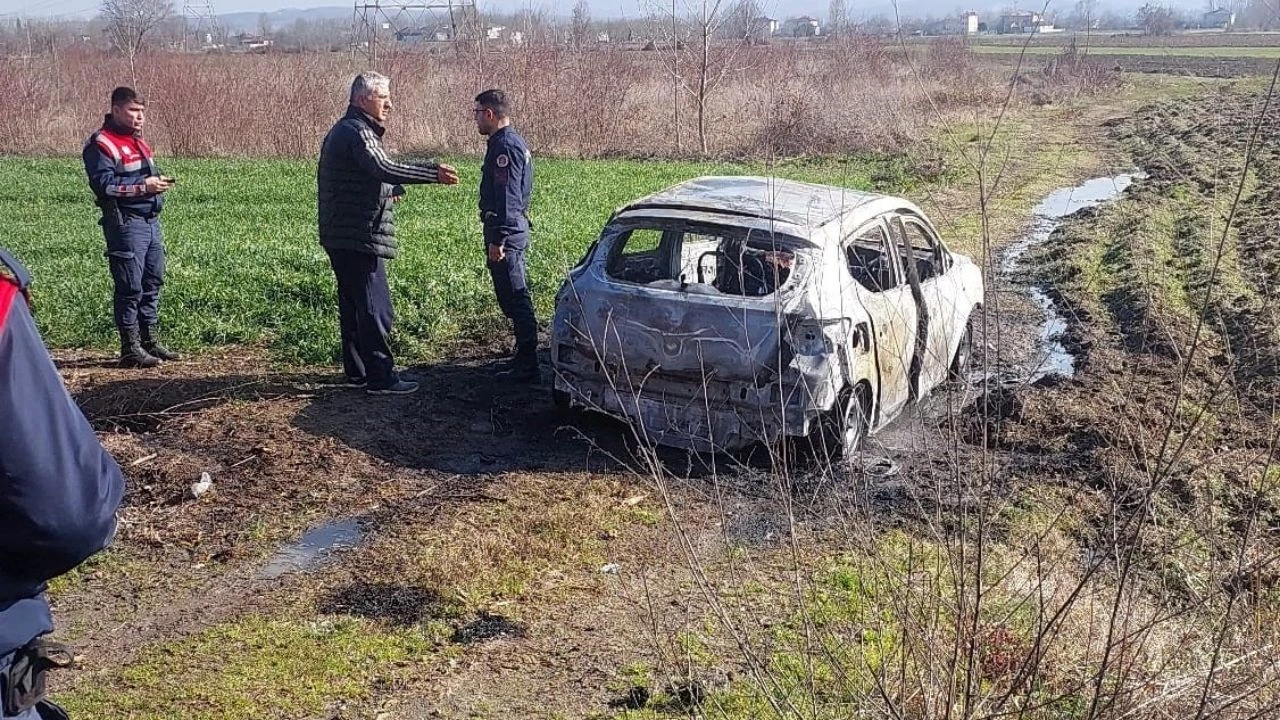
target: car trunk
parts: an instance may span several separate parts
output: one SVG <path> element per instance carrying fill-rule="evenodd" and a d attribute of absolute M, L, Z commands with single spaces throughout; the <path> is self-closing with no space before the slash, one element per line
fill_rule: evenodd
<path fill-rule="evenodd" d="M 606 291 L 584 303 L 583 317 L 588 319 L 593 344 L 603 364 L 614 376 L 628 376 L 634 381 L 676 379 L 687 381 L 749 381 L 764 385 L 775 375 L 783 349 L 780 344 L 783 313 L 773 299 L 766 300 L 698 295 L 677 290 L 663 291 L 609 283 Z"/>

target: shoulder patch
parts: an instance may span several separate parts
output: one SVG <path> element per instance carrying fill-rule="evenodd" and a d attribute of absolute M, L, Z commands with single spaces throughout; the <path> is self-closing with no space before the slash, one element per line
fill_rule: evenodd
<path fill-rule="evenodd" d="M 496 166 L 500 168 L 505 168 L 509 166 L 510 160 L 509 156 L 505 153 L 501 153 L 496 159 L 495 162 Z"/>

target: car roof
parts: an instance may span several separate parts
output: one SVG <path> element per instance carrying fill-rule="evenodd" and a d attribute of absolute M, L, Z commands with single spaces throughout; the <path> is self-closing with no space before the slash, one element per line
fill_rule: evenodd
<path fill-rule="evenodd" d="M 689 180 L 639 199 L 619 209 L 619 213 L 640 210 L 689 210 L 782 222 L 813 231 L 842 216 L 851 215 L 855 221 L 862 218 L 869 219 L 884 212 L 900 209 L 918 212 L 910 203 L 894 197 L 839 187 L 761 176 L 705 176 Z"/>

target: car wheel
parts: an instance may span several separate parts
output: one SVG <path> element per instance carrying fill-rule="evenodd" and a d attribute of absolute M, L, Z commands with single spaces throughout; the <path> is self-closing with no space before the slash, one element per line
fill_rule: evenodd
<path fill-rule="evenodd" d="M 967 385 L 971 366 L 973 351 L 974 319 L 971 315 L 965 327 L 949 370 L 949 378 L 954 384 Z"/>
<path fill-rule="evenodd" d="M 870 404 L 865 387 L 859 384 L 849 396 L 845 406 L 840 424 L 840 454 L 843 461 L 847 462 L 856 456 L 861 449 L 868 433 L 869 425 L 869 408 Z"/>
<path fill-rule="evenodd" d="M 859 385 L 845 396 L 825 417 L 819 432 L 810 435 L 810 446 L 813 460 L 826 468 L 847 464 L 857 456 L 867 436 L 869 427 L 869 395 L 865 386 Z"/>

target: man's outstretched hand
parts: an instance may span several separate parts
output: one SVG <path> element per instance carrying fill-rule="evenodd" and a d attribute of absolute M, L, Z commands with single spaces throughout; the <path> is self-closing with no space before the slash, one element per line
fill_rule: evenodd
<path fill-rule="evenodd" d="M 437 169 L 437 175 L 439 184 L 450 185 L 456 185 L 459 181 L 456 169 L 452 165 L 440 164 Z"/>

